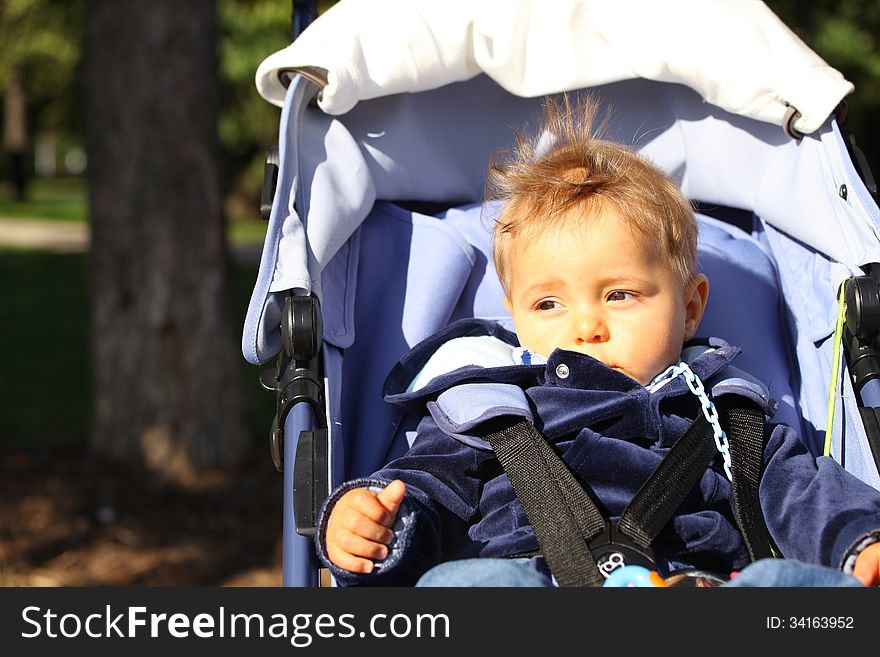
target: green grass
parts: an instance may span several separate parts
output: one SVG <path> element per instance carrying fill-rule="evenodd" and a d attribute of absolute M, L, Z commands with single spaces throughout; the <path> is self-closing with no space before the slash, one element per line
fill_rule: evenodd
<path fill-rule="evenodd" d="M 54 179 L 35 179 L 30 181 L 27 201 L 19 201 L 14 198 L 12 186 L 8 182 L 0 181 L 0 219 L 43 220 L 52 220 L 78 222 L 86 222 L 88 214 L 85 181 L 80 178 L 58 178 Z M 261 242 L 265 236 L 267 223 L 254 218 L 232 218 L 228 224 L 228 235 L 231 243 L 239 243 L 243 244 Z"/>
<path fill-rule="evenodd" d="M 262 243 L 266 234 L 267 222 L 258 220 L 244 219 L 238 220 L 230 220 L 228 226 L 228 236 L 231 243 L 253 243 L 257 242 Z"/>
<path fill-rule="evenodd" d="M 21 250 L 0 250 L 0 324 L 4 346 L 0 377 L 0 445 L 69 446 L 86 440 L 89 406 L 87 336 L 87 262 L 85 254 L 58 254 Z"/>
<path fill-rule="evenodd" d="M 91 400 L 89 383 L 88 330 L 87 254 L 58 254 L 39 251 L 0 248 L 0 333 L 4 347 L 0 367 L 0 447 L 59 447 L 80 444 L 87 440 Z M 245 422 L 255 439 L 267 438 L 274 410 L 274 397 L 258 385 L 259 368 L 242 361 L 240 370 L 245 402 Z M 234 315 L 232 321 L 235 336 L 240 334 L 247 304 L 256 275 L 256 265 L 235 265 L 233 272 Z"/>
<path fill-rule="evenodd" d="M 34 179 L 29 182 L 27 201 L 15 200 L 11 185 L 7 183 L 0 183 L 0 218 L 43 219 L 70 221 L 87 221 L 87 206 L 84 181 L 79 178 L 59 178 L 57 179 Z"/>

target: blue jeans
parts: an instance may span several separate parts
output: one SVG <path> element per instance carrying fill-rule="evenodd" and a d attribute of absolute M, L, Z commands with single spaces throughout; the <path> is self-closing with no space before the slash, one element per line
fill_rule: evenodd
<path fill-rule="evenodd" d="M 474 558 L 461 560 L 444 562 L 428 570 L 416 583 L 416 587 L 549 587 L 553 585 L 549 577 L 530 566 L 530 558 Z"/>
<path fill-rule="evenodd" d="M 863 585 L 852 576 L 833 568 L 784 559 L 762 559 L 745 567 L 737 577 L 728 582 L 723 586 L 732 587 L 859 587 Z"/>
<path fill-rule="evenodd" d="M 553 586 L 548 576 L 532 567 L 529 559 L 475 558 L 441 563 L 426 572 L 415 585 L 421 587 L 542 587 Z M 857 587 L 862 585 L 852 576 L 831 568 L 786 559 L 764 559 L 749 565 L 742 570 L 738 576 L 723 586 L 729 587 Z"/>

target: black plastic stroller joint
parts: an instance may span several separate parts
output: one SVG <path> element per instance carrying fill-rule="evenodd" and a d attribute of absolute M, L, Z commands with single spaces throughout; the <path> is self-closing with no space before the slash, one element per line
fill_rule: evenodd
<path fill-rule="evenodd" d="M 848 282 L 845 293 L 845 303 L 846 309 L 843 339 L 844 352 L 859 407 L 859 411 L 876 467 L 880 470 L 880 408 L 866 404 L 865 386 L 872 381 L 880 379 L 880 282 L 875 274 L 851 278 Z M 870 272 L 878 266 L 874 264 L 864 268 Z"/>
<path fill-rule="evenodd" d="M 320 354 L 323 330 L 319 300 L 314 296 L 296 296 L 290 293 L 285 300 L 281 323 L 283 350 L 279 356 L 277 370 L 264 373 L 261 381 L 264 386 L 276 392 L 276 413 L 270 433 L 270 451 L 276 470 L 284 470 L 284 427 L 288 416 L 296 405 L 306 403 L 312 410 L 319 426 L 315 429 L 301 431 L 298 438 L 294 462 L 293 485 L 293 504 L 297 533 L 308 536 L 313 536 L 318 512 L 322 503 L 329 493 L 329 434 L 327 426 L 324 383 L 320 363 Z"/>
<path fill-rule="evenodd" d="M 276 413 L 270 437 L 270 449 L 275 467 L 283 472 L 283 429 L 287 416 L 296 404 L 307 403 L 315 413 L 320 429 L 326 429 L 326 413 L 323 381 L 319 365 L 322 328 L 320 305 L 315 296 L 299 297 L 291 294 L 285 300 L 281 323 L 283 349 L 278 359 L 276 369 L 264 372 L 260 379 L 263 387 L 276 393 Z"/>
<path fill-rule="evenodd" d="M 268 222 L 270 219 L 273 202 L 277 186 L 277 181 L 280 163 L 279 152 L 277 146 L 271 146 L 267 151 L 264 169 L 263 184 L 261 193 L 260 208 L 260 215 L 263 220 Z"/>
<path fill-rule="evenodd" d="M 844 339 L 849 367 L 855 390 L 859 391 L 871 380 L 880 378 L 880 350 L 878 350 L 880 333 L 880 281 L 872 275 L 855 277 L 849 280 L 845 293 L 846 315 L 846 325 L 847 329 Z"/>
<path fill-rule="evenodd" d="M 321 345 L 323 331 L 322 318 L 319 300 L 313 294 L 307 297 L 290 295 L 286 298 L 282 316 L 281 327 L 283 346 L 286 355 L 294 361 L 301 364 L 312 361 L 318 357 Z"/>
<path fill-rule="evenodd" d="M 877 338 L 880 333 L 880 283 L 874 276 L 862 276 L 851 279 L 848 283 L 845 296 L 846 306 L 846 322 L 854 337 L 865 343 L 876 344 Z"/>

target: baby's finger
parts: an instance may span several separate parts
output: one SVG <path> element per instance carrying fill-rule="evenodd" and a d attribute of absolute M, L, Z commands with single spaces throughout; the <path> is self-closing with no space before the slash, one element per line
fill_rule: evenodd
<path fill-rule="evenodd" d="M 393 523 L 393 516 L 390 517 L 384 506 L 379 502 L 376 494 L 365 488 L 359 488 L 352 491 L 346 495 L 346 500 L 348 509 L 360 513 L 375 522 L 388 526 Z"/>
<path fill-rule="evenodd" d="M 378 494 L 377 499 L 389 515 L 392 523 L 395 517 L 404 498 L 406 490 L 405 484 L 399 480 L 395 480 L 390 483 Z"/>
<path fill-rule="evenodd" d="M 857 579 L 865 586 L 875 586 L 878 581 L 878 563 L 867 560 L 857 560 L 852 574 Z"/>
<path fill-rule="evenodd" d="M 373 560 L 382 560 L 387 556 L 388 548 L 384 545 L 367 539 L 344 529 L 340 529 L 336 534 L 332 543 L 333 547 L 337 548 L 355 557 L 360 557 Z M 332 544 L 328 543 L 328 554 Z"/>
<path fill-rule="evenodd" d="M 355 573 L 371 573 L 373 569 L 374 565 L 371 560 L 360 558 L 350 554 L 333 545 L 328 544 L 327 553 L 331 562 L 342 569 Z"/>
<path fill-rule="evenodd" d="M 853 576 L 866 586 L 878 586 L 880 583 L 880 541 L 869 545 L 860 552 L 856 560 L 853 571 Z"/>
<path fill-rule="evenodd" d="M 373 542 L 385 544 L 390 543 L 395 534 L 385 525 L 370 518 L 358 509 L 354 508 L 347 508 L 340 511 L 338 515 L 338 523 L 339 527 L 349 532 Z M 383 521 L 385 511 L 383 509 Z"/>

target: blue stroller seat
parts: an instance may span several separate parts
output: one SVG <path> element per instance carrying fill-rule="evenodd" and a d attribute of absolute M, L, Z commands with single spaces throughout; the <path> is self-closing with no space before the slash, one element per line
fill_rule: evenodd
<path fill-rule="evenodd" d="M 696 71 L 688 52 L 675 53 L 676 35 L 619 18 L 633 3 L 566 2 L 539 17 L 528 2 L 504 3 L 503 17 L 486 18 L 499 3 L 488 1 L 459 5 L 422 1 L 361 3 L 343 0 L 312 24 L 290 47 L 267 58 L 256 75 L 261 94 L 282 107 L 277 181 L 262 259 L 243 332 L 243 355 L 258 365 L 279 355 L 279 365 L 263 379 L 280 397 L 272 447 L 284 477 L 284 584 L 315 585 L 318 572 L 310 537 L 316 507 L 335 484 L 374 471 L 405 450 L 414 437 L 413 421 L 382 402 L 382 383 L 394 363 L 413 346 L 451 322 L 466 317 L 492 318 L 512 328 L 491 259 L 491 205 L 482 205 L 486 166 L 493 151 L 510 144 L 511 130 L 539 117 L 540 95 L 588 89 L 611 114 L 606 137 L 633 146 L 667 172 L 700 209 L 699 265 L 710 277 L 713 292 L 699 335 L 719 335 L 745 349 L 737 365 L 766 383 L 779 404 L 776 420 L 794 426 L 814 455 L 827 451 L 860 479 L 880 489 L 877 458 L 871 447 L 870 424 L 880 404 L 875 374 L 853 381 L 846 366 L 834 377 L 838 287 L 843 280 L 866 275 L 880 258 L 880 211 L 855 168 L 833 111 L 852 86 L 800 43 L 761 3 L 681 2 L 692 20 L 669 24 L 691 39 L 695 20 L 722 27 Z M 583 49 L 621 47 L 638 42 L 638 50 L 603 67 Z M 647 24 L 679 6 L 636 3 Z M 527 66 L 525 53 L 550 52 L 553 69 Z M 733 60 L 743 69 L 725 80 Z M 829 414 L 828 396 L 833 385 L 835 401 Z"/>

